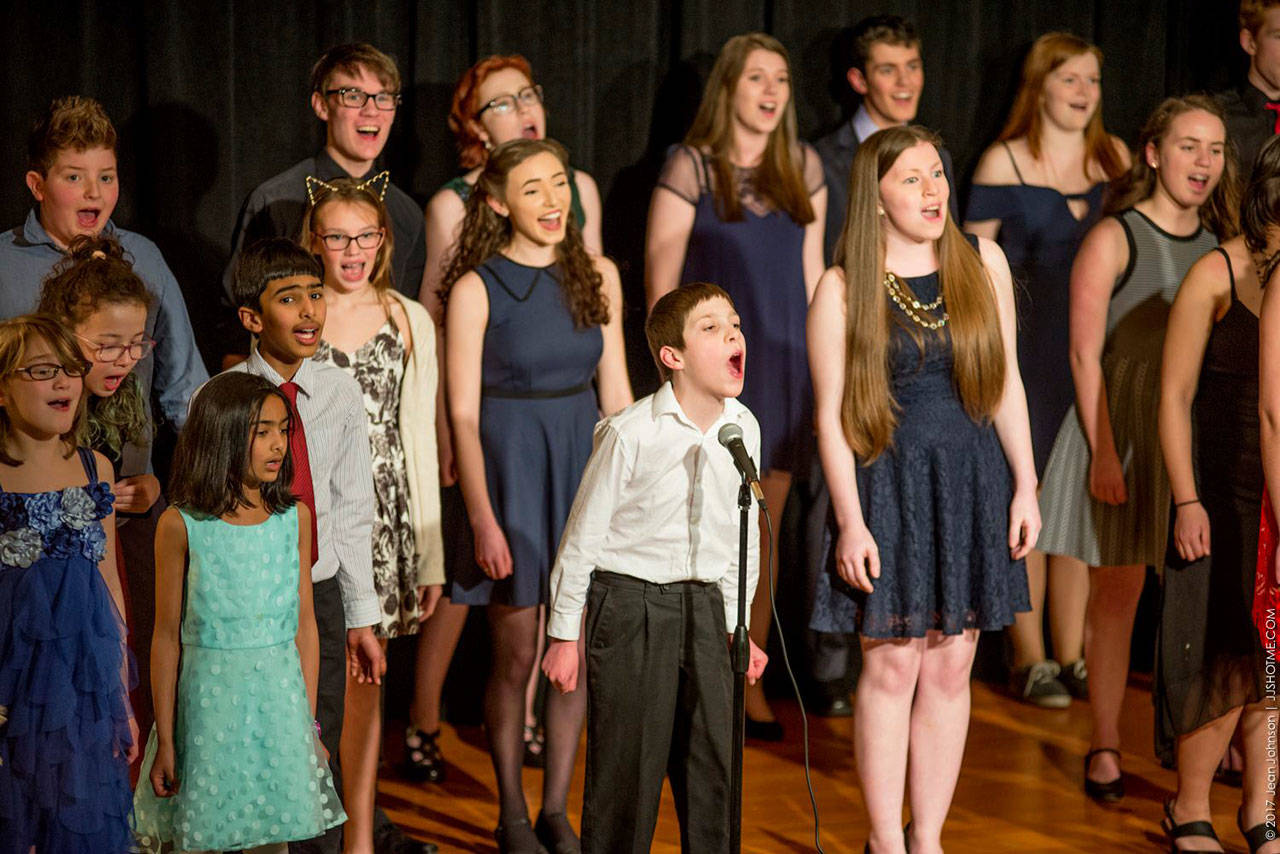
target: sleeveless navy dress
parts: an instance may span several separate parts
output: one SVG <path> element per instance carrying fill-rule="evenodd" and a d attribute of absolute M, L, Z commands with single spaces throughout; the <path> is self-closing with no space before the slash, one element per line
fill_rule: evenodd
<path fill-rule="evenodd" d="M 1007 539 L 1012 480 L 1004 452 L 992 424 L 975 422 L 965 410 L 952 381 L 952 352 L 949 330 L 908 329 L 909 320 L 891 305 L 895 322 L 891 334 L 891 387 L 898 409 L 898 424 L 890 446 L 869 465 L 857 464 L 856 479 L 862 515 L 878 547 L 882 570 L 869 595 L 846 584 L 835 571 L 834 546 L 838 533 L 833 516 L 828 524 L 825 569 L 818 577 L 810 628 L 822 632 L 857 632 L 868 638 L 922 637 L 932 629 L 950 636 L 971 629 L 996 630 L 1013 623 L 1015 613 L 1030 609 L 1025 563 L 1011 559 Z M 904 279 L 922 303 L 934 300 L 940 291 L 937 273 Z M 911 337 L 912 330 L 924 336 L 923 349 Z"/>
<path fill-rule="evenodd" d="M 755 170 L 736 169 L 743 219 L 727 222 L 718 213 L 708 156 L 686 145 L 673 148 L 659 184 L 696 206 L 680 283 L 705 281 L 721 286 L 730 296 L 739 315 L 747 350 L 746 380 L 738 400 L 758 416 L 761 432 L 760 472 L 776 469 L 793 473 L 803 473 L 812 435 L 812 394 L 805 343 L 808 301 L 803 264 L 804 227 L 783 210 L 762 208 L 752 185 Z M 810 145 L 801 145 L 801 166 L 810 196 L 823 187 L 820 159 Z M 678 169 L 696 174 L 696 185 L 688 186 L 670 175 Z"/>
<path fill-rule="evenodd" d="M 592 449 L 593 428 L 600 414 L 592 382 L 604 346 L 600 327 L 577 328 L 563 298 L 556 267 L 528 267 L 499 254 L 476 268 L 488 293 L 489 313 L 482 355 L 482 397 L 479 428 L 490 500 L 498 522 L 506 536 L 513 561 L 513 574 L 495 583 L 472 561 L 465 562 L 454 575 L 450 596 L 453 603 L 473 605 L 500 604 L 525 608 L 546 602 L 549 573 L 582 474 Z"/>
<path fill-rule="evenodd" d="M 108 483 L 99 480 L 91 450 L 79 448 L 87 484 L 34 494 L 0 491 L 0 705 L 6 708 L 8 721 L 0 726 L 0 853 L 25 854 L 33 844 L 37 851 L 64 854 L 123 854 L 131 849 L 130 813 L 132 802 L 126 754 L 131 743 L 128 699 L 120 676 L 125 665 L 125 626 L 97 565 L 105 554 L 106 536 L 101 520 L 110 514 L 114 499 Z"/>
<path fill-rule="evenodd" d="M 1064 194 L 1052 187 L 1026 184 L 1010 154 L 1018 185 L 972 185 L 966 216 L 966 221 L 1001 220 L 998 242 L 1004 251 L 1014 277 L 1018 324 L 1018 358 L 1027 398 L 1037 476 L 1042 476 L 1063 419 L 1075 400 L 1069 361 L 1069 281 L 1074 257 L 1086 233 L 1101 217 L 1105 183 L 1098 183 L 1084 193 Z M 1083 217 L 1077 219 L 1068 204 L 1075 200 L 1088 206 Z"/>

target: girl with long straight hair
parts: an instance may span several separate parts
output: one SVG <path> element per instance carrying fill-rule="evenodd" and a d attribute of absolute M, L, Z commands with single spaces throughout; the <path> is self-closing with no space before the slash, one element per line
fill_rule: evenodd
<path fill-rule="evenodd" d="M 567 152 L 552 140 L 519 140 L 499 145 L 492 151 L 470 199 L 460 239 L 443 278 L 449 405 L 461 487 L 475 543 L 475 569 L 462 568 L 451 581 L 450 600 L 457 605 L 487 605 L 494 658 L 485 699 L 485 720 L 498 787 L 500 814 L 495 835 L 501 852 L 578 851 L 578 840 L 564 813 L 585 709 L 585 689 L 549 695 L 546 705 L 547 754 L 541 813 L 531 828 L 521 782 L 525 690 L 538 650 L 539 606 L 547 603 L 549 572 L 580 478 L 592 448 L 592 431 L 601 411 L 612 415 L 632 402 L 621 331 L 622 287 L 612 261 L 588 254 L 571 213 Z"/>
<path fill-rule="evenodd" d="M 732 37 L 721 50 L 708 79 L 699 111 L 682 145 L 671 151 L 651 200 L 646 239 L 645 283 L 648 306 L 684 282 L 706 281 L 721 285 L 731 296 L 741 318 L 744 337 L 753 343 L 752 362 L 740 400 L 760 418 L 762 435 L 760 469 L 766 502 L 775 514 L 782 512 L 794 472 L 805 470 L 804 457 L 811 441 L 810 388 L 804 348 L 805 313 L 821 272 L 826 196 L 821 160 L 812 148 L 798 139 L 788 53 L 779 41 L 760 32 Z M 747 690 L 747 735 L 776 741 L 783 736 L 759 683 Z M 769 585 L 760 584 L 751 607 L 751 638 L 764 649 L 771 621 Z"/>
<path fill-rule="evenodd" d="M 969 679 L 979 631 L 1003 629 L 1029 607 L 1024 557 L 1035 544 L 1040 524 L 1026 403 L 1017 366 L 1012 283 L 1002 252 L 992 241 L 964 236 L 949 218 L 949 187 L 943 173 L 937 136 L 916 126 L 885 129 L 863 141 L 853 161 L 847 214 L 836 265 L 824 273 L 808 315 L 808 349 L 814 385 L 818 447 L 833 506 L 827 571 L 819 578 L 811 629 L 860 634 L 863 662 L 855 697 L 854 752 L 871 825 L 869 852 L 941 852 L 940 836 L 959 774 L 969 719 Z M 900 823 L 906 790 L 910 793 L 912 823 L 906 840 Z"/>
<path fill-rule="evenodd" d="M 1127 170 L 1130 159 L 1124 143 L 1104 130 L 1102 119 L 1101 50 L 1070 33 L 1052 32 L 1037 38 L 1024 62 L 1020 88 L 1003 131 L 979 161 L 969 199 L 965 230 L 997 241 L 1004 250 L 1017 284 L 1019 363 L 1024 374 L 1037 474 L 1042 476 L 1055 436 L 1072 402 L 1067 321 L 1070 265 L 1087 230 L 1102 216 L 1104 189 Z M 1088 575 L 1085 565 L 1066 556 L 1055 556 L 1051 567 L 1043 553 L 1033 550 L 1027 561 L 1032 610 L 1019 616 L 1009 633 L 1013 651 L 1011 689 L 1023 700 L 1042 707 L 1059 708 L 1087 696 L 1087 676 L 1083 658 L 1084 613 L 1088 595 Z M 1054 659 L 1046 657 L 1042 620 L 1047 590 L 1051 605 L 1049 617 Z"/>
<path fill-rule="evenodd" d="M 1101 220 L 1084 238 L 1072 268 L 1070 290 L 1070 358 L 1076 401 L 1064 420 L 1047 463 L 1041 497 L 1045 523 L 1040 549 L 1049 555 L 1070 555 L 1091 567 L 1085 639 L 1093 733 L 1085 764 L 1085 791 L 1097 801 L 1122 799 L 1119 723 L 1128 671 L 1130 636 L 1147 566 L 1164 566 L 1171 490 L 1160 452 L 1158 430 L 1159 369 L 1169 309 L 1184 275 L 1199 258 L 1237 230 L 1239 198 L 1220 109 L 1210 98 L 1191 96 L 1166 99 L 1145 123 L 1131 170 L 1117 185 L 1110 207 L 1116 213 Z"/>

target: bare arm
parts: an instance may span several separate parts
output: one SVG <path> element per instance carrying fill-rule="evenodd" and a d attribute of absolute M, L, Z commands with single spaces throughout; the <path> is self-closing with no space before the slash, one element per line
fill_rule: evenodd
<path fill-rule="evenodd" d="M 449 411 L 460 485 L 469 520 L 474 534 L 477 564 L 492 578 L 499 579 L 509 576 L 512 572 L 510 551 L 493 509 L 487 489 L 484 459 L 479 430 L 482 377 L 482 356 L 489 309 L 486 289 L 480 277 L 473 271 L 460 278 L 451 291 L 446 313 L 446 365 Z"/>
<path fill-rule="evenodd" d="M 654 189 L 649 210 L 645 246 L 645 277 L 646 309 L 650 309 L 662 296 L 678 288 L 696 212 L 695 206 L 667 188 L 659 186 Z"/>
<path fill-rule="evenodd" d="M 186 527 L 177 509 L 171 507 L 163 512 L 157 524 L 155 544 L 155 621 L 151 652 L 151 684 L 158 745 L 173 747 L 176 687 L 180 647 L 183 591 L 188 544 Z"/>
<path fill-rule="evenodd" d="M 1175 547 L 1184 559 L 1194 560 L 1208 553 L 1210 535 L 1207 516 L 1202 506 L 1193 503 L 1198 495 L 1194 472 L 1191 415 L 1206 346 L 1215 321 L 1229 300 L 1229 288 L 1225 261 L 1218 252 L 1210 252 L 1189 270 L 1180 287 L 1170 312 L 1163 351 L 1159 405 L 1159 438 L 1165 466 L 1170 478 L 1173 500 L 1177 506 L 1174 530 Z"/>
<path fill-rule="evenodd" d="M 443 306 L 438 292 L 443 273 L 443 265 L 453 249 L 465 212 L 461 199 L 452 190 L 441 190 L 429 201 L 425 212 L 426 258 L 419 300 L 428 310 L 436 324 L 437 333 L 435 337 L 436 359 L 440 374 L 436 394 L 435 424 L 437 444 L 437 455 L 442 486 L 452 486 L 457 480 L 451 429 L 449 424 L 444 369 L 445 355 Z"/>
<path fill-rule="evenodd" d="M 994 288 L 1005 361 L 1005 382 L 1002 397 L 994 416 L 993 423 L 1013 475 L 1014 491 L 1010 507 L 1009 545 L 1013 559 L 1021 558 L 1034 547 L 1040 528 L 1040 518 L 1036 493 L 1037 484 L 1026 399 L 1017 359 L 1016 326 L 1016 313 L 1011 274 L 1003 253 L 997 245 L 989 240 L 979 239 L 982 259 Z"/>
<path fill-rule="evenodd" d="M 1122 469 L 1114 442 L 1101 359 L 1106 339 L 1106 323 L 1111 294 L 1128 261 L 1129 250 L 1122 226 L 1115 219 L 1107 218 L 1098 223 L 1086 236 L 1075 258 L 1070 279 L 1070 364 L 1074 382 L 1079 420 L 1091 453 L 1090 474 L 1090 490 L 1096 499 L 1111 504 L 1122 504 L 1127 498 Z"/>
<path fill-rule="evenodd" d="M 1273 275 L 1265 289 L 1260 316 L 1260 428 L 1263 465 L 1267 488 L 1274 507 L 1280 507 L 1280 292 L 1280 275 Z"/>
<path fill-rule="evenodd" d="M 871 578 L 879 576 L 879 560 L 876 546 L 866 526 L 860 506 L 855 475 L 855 457 L 845 435 L 841 417 L 847 356 L 845 341 L 846 328 L 845 283 L 843 272 L 839 267 L 828 268 L 819 281 L 807 316 L 807 346 L 814 391 L 814 414 L 820 458 L 839 532 L 837 544 L 837 570 L 847 582 L 865 590 L 871 590 Z"/>
<path fill-rule="evenodd" d="M 597 370 L 601 409 L 606 416 L 614 414 L 632 403 L 634 399 L 628 375 L 622 327 L 623 297 L 619 274 L 613 262 L 605 257 L 596 257 L 595 264 L 603 279 L 603 289 L 609 305 L 609 320 L 602 330 L 604 348 Z"/>
<path fill-rule="evenodd" d="M 815 219 L 805 227 L 802 253 L 807 302 L 812 303 L 818 282 L 824 271 L 823 256 L 825 223 L 828 198 L 827 188 L 824 186 L 810 197 Z"/>
<path fill-rule="evenodd" d="M 301 501 L 296 505 L 299 530 L 299 547 L 300 569 L 298 627 L 295 640 L 298 651 L 311 715 L 316 718 L 317 691 L 319 662 L 318 631 L 315 619 L 312 592 L 310 541 L 311 510 Z"/>
<path fill-rule="evenodd" d="M 576 187 L 584 215 L 584 225 L 582 231 L 584 244 L 588 252 L 594 255 L 603 255 L 602 226 L 602 206 L 597 183 L 588 173 L 575 169 L 573 173 Z"/>
<path fill-rule="evenodd" d="M 101 521 L 106 539 L 104 557 L 99 563 L 99 571 L 110 594 L 121 620 L 124 620 L 126 611 L 123 591 L 116 559 L 116 515 L 113 507 L 112 512 Z M 98 479 L 110 485 L 115 481 L 114 469 L 104 455 L 94 451 Z M 127 660 L 125 666 L 126 674 L 125 678 L 127 691 Z"/>

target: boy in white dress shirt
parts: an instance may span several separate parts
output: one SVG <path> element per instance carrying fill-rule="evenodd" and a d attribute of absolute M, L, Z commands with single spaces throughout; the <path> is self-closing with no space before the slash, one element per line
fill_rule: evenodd
<path fill-rule="evenodd" d="M 718 443 L 717 433 L 726 422 L 740 425 L 748 451 L 758 459 L 761 432 L 754 416 L 735 399 L 742 389 L 746 347 L 732 303 L 721 287 L 694 283 L 667 294 L 654 307 L 645 325 L 647 340 L 665 382 L 658 391 L 596 425 L 593 452 L 581 481 L 550 579 L 551 611 L 543 670 L 559 691 L 574 691 L 584 662 L 587 668 L 588 732 L 582 837 L 583 854 L 650 851 L 664 776 L 670 776 L 685 851 L 727 852 L 733 685 L 728 640 L 737 614 L 739 519 L 736 499 L 741 478 L 728 451 Z M 758 572 L 759 533 L 754 505 L 748 525 L 747 602 L 754 594 Z M 753 684 L 765 667 L 767 656 L 752 643 L 747 677 Z M 585 663 L 579 635 L 585 605 Z"/>

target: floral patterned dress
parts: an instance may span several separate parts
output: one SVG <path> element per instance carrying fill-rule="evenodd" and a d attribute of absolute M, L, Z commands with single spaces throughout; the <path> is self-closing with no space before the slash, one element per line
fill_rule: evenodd
<path fill-rule="evenodd" d="M 101 520 L 111 513 L 114 498 L 107 483 L 98 480 L 93 454 L 83 447 L 78 451 L 87 477 L 86 485 L 39 493 L 0 493 L 0 706 L 8 721 L 0 722 L 0 852 L 53 852 L 113 854 L 130 850 L 129 813 L 132 799 L 126 757 L 131 741 L 128 702 L 121 676 L 125 660 L 125 626 L 97 566 L 105 554 L 106 536 Z"/>
<path fill-rule="evenodd" d="M 393 320 L 389 316 L 383 327 L 353 354 L 347 354 L 322 340 L 314 358 L 335 365 L 353 376 L 361 386 L 367 415 L 376 505 L 372 549 L 375 585 L 382 605 L 381 623 L 373 628 L 379 636 L 387 638 L 418 633 L 421 612 L 418 604 L 415 544 L 410 514 L 408 475 L 404 449 L 400 434 L 400 403 L 407 353 L 404 342 Z"/>

